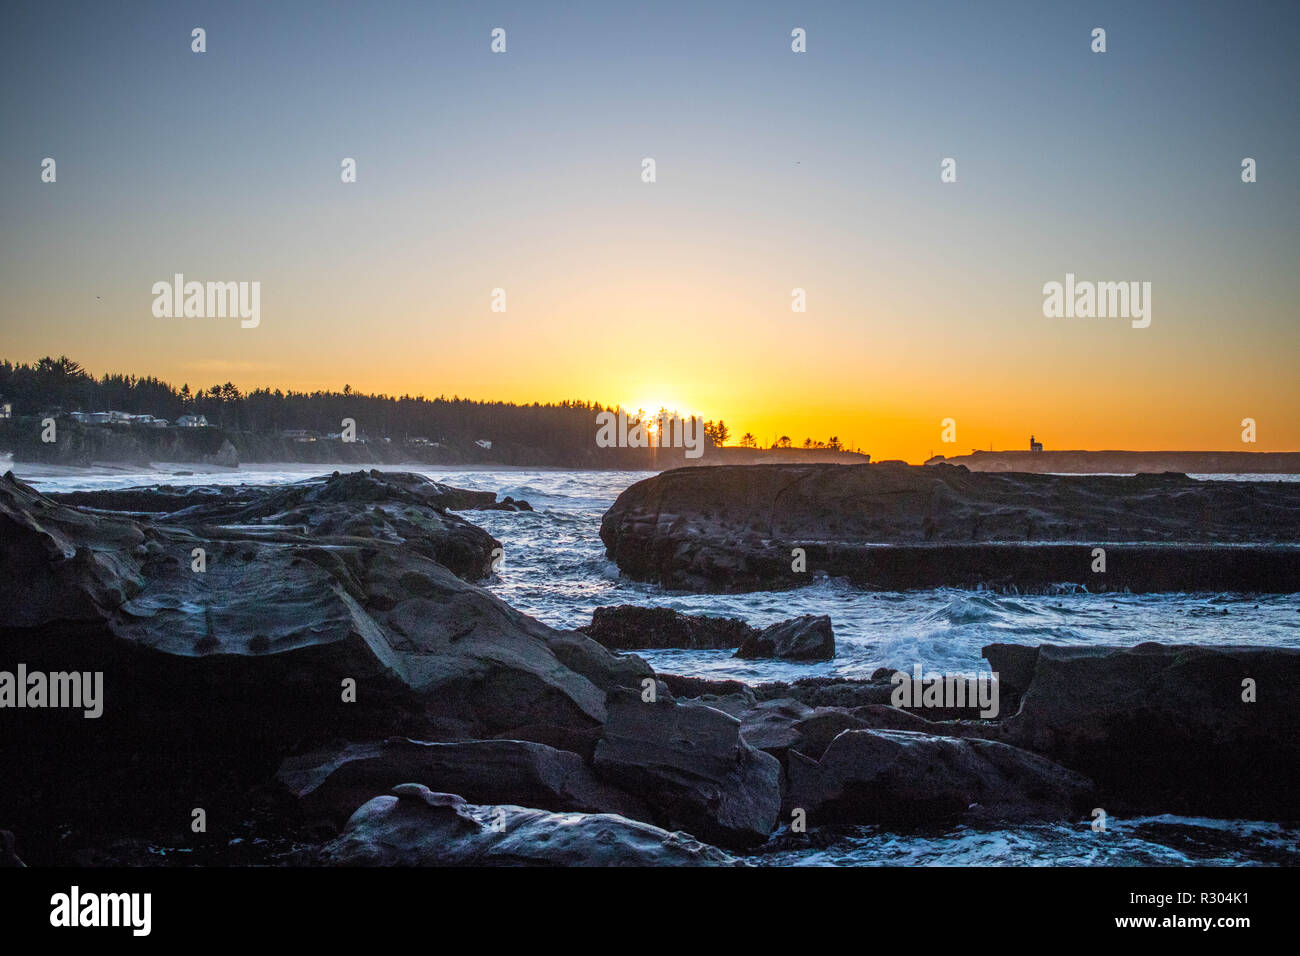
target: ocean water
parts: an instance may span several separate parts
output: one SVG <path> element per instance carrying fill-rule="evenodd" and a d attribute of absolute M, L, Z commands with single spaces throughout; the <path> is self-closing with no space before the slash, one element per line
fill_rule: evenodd
<path fill-rule="evenodd" d="M 509 469 L 420 469 L 420 473 L 449 484 L 529 500 L 534 512 L 475 512 L 466 516 L 504 543 L 504 566 L 486 585 L 511 605 L 555 627 L 569 628 L 588 623 L 596 606 L 625 603 L 736 617 L 760 627 L 799 614 L 829 614 L 836 634 L 837 659 L 817 664 L 734 660 L 728 651 L 647 651 L 640 654 L 660 672 L 759 682 L 813 676 L 867 677 L 879 666 L 972 674 L 988 669 L 979 649 L 992 642 L 1039 644 L 1231 643 L 1300 647 L 1300 596 L 1211 593 L 1141 595 L 1088 593 L 1072 587 L 1048 594 L 1015 594 L 954 589 L 901 592 L 864 592 L 838 580 L 820 580 L 793 591 L 727 595 L 681 594 L 621 578 L 599 539 L 600 518 L 624 488 L 652 473 Z M 777 842 L 787 847 L 758 857 L 760 863 L 808 865 L 1300 865 L 1300 825 L 1162 816 L 1128 820 L 1109 818 L 1107 833 L 1094 833 L 1086 822 L 985 829 L 964 827 L 904 832 L 855 827 Z M 156 484 L 271 484 L 301 480 L 326 470 L 320 465 L 246 466 L 240 470 L 177 475 L 193 466 L 103 470 L 19 467 L 16 476 L 46 491 L 90 490 Z M 1241 480 L 1298 480 L 1300 476 L 1229 476 Z"/>

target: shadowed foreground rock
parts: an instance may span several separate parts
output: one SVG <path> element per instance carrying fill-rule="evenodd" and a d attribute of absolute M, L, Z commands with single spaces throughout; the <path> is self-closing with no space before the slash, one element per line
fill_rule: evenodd
<path fill-rule="evenodd" d="M 1089 780 L 1040 756 L 993 741 L 947 737 L 900 730 L 846 730 L 835 737 L 817 762 L 793 751 L 789 755 L 789 787 L 784 810 L 805 809 L 810 826 L 829 823 L 880 824 L 919 824 L 950 818 L 977 820 L 1069 819 L 1084 810 L 1092 789 Z"/>
<path fill-rule="evenodd" d="M 870 708 L 859 708 L 855 711 L 836 707 L 813 708 L 793 699 L 777 699 L 761 702 L 741 715 L 741 734 L 748 744 L 775 756 L 784 768 L 787 764 L 789 751 L 794 751 L 817 760 L 834 739 L 845 730 L 868 729 L 884 725 L 891 729 L 921 729 L 927 726 L 927 721 L 891 707 L 878 707 L 883 716 L 865 714 Z"/>
<path fill-rule="evenodd" d="M 750 746 L 741 738 L 739 720 L 703 703 L 665 701 L 646 703 L 638 693 L 616 690 L 610 693 L 605 731 L 595 751 L 594 767 L 598 776 L 645 799 L 656 809 L 660 825 L 683 829 L 721 846 L 742 848 L 763 843 L 775 826 L 780 804 L 779 764 L 773 757 Z"/>
<path fill-rule="evenodd" d="M 514 803 L 547 810 L 613 813 L 636 819 L 648 820 L 650 812 L 644 802 L 596 779 L 579 755 L 532 742 L 497 740 L 433 743 L 394 738 L 385 741 L 348 745 L 289 758 L 283 763 L 277 776 L 302 803 L 307 813 L 327 816 L 341 823 L 374 794 L 385 792 L 403 782 L 418 781 L 432 790 L 459 794 L 472 802 L 483 804 Z"/>
<path fill-rule="evenodd" d="M 617 686 L 637 687 L 653 673 L 638 657 L 615 655 L 579 634 L 552 630 L 457 575 L 441 558 L 468 576 L 487 570 L 495 540 L 484 531 L 422 500 L 421 480 L 372 472 L 344 475 L 234 503 L 206 503 L 148 517 L 80 511 L 41 494 L 7 474 L 0 481 L 0 670 L 103 672 L 103 717 L 87 721 L 78 710 L 7 709 L 0 733 L 5 750 L 23 740 L 25 758 L 6 767 L 7 823 L 23 835 L 73 816 L 131 828 L 152 825 L 160 807 L 203 805 L 212 814 L 246 812 L 236 803 L 271 778 L 284 755 L 339 739 L 362 741 L 401 735 L 423 740 L 534 736 L 589 753 L 604 721 L 606 692 Z M 205 570 L 195 570 L 194 549 L 203 549 Z"/>
<path fill-rule="evenodd" d="M 1074 582 L 1091 590 L 1169 591 L 1174 590 L 1294 591 L 1300 578 L 1300 484 L 1288 482 L 1197 481 L 1184 475 L 1082 476 L 975 473 L 949 465 L 926 466 L 882 465 L 754 465 L 675 469 L 638 482 L 623 492 L 602 519 L 601 534 L 607 553 L 627 576 L 691 591 L 718 592 L 798 587 L 820 574 L 846 578 L 860 586 L 887 589 L 981 586 L 1029 589 Z M 1106 572 L 1093 572 L 1094 547 L 1106 548 Z M 792 551 L 805 551 L 807 571 L 793 571 Z"/>
<path fill-rule="evenodd" d="M 740 865 L 738 860 L 683 833 L 674 833 L 609 814 L 558 814 L 512 806 L 473 806 L 457 796 L 431 792 L 423 786 L 404 784 L 394 789 L 395 796 L 377 796 L 360 808 L 350 819 L 343 834 L 323 849 L 322 862 L 347 866 L 701 866 Z"/>
<path fill-rule="evenodd" d="M 1294 820 L 1300 811 L 1300 648 L 1168 645 L 1149 643 L 1128 648 L 1106 647 L 988 645 L 983 653 L 1006 686 L 1023 693 L 1019 709 L 999 725 L 999 739 L 1043 754 L 1091 776 L 1103 791 L 1138 809 Z M 1255 702 L 1243 700 L 1249 680 Z"/>
<path fill-rule="evenodd" d="M 330 478 L 310 490 L 276 491 L 233 512 L 238 525 L 215 524 L 214 506 L 198 506 L 153 520 L 115 515 L 92 515 L 59 505 L 9 476 L 0 479 L 0 555 L 8 572 L 0 583 L 0 606 L 7 607 L 5 651 L 50 657 L 81 670 L 105 668 L 110 693 L 129 694 L 167 666 L 237 682 L 266 680 L 267 712 L 292 713 L 296 704 L 315 706 L 319 722 L 357 723 L 381 698 L 389 710 L 419 703 L 426 716 L 489 736 L 526 723 L 599 724 L 604 718 L 604 690 L 621 682 L 633 687 L 651 671 L 635 657 L 617 657 L 583 637 L 554 631 L 457 576 L 439 557 L 469 573 L 487 570 L 495 539 L 461 519 L 415 502 L 406 476 L 391 484 L 376 472 Z M 340 681 L 347 677 L 359 682 L 356 706 L 341 706 Z M 272 686 L 277 661 L 294 663 L 292 680 Z M 232 703 L 228 697 L 208 702 L 218 715 Z M 204 551 L 205 570 L 194 570 L 194 548 Z"/>

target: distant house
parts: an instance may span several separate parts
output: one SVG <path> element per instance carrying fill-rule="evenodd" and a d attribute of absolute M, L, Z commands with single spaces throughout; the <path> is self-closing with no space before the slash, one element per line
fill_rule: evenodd
<path fill-rule="evenodd" d="M 110 420 L 110 412 L 82 412 L 78 411 L 70 414 L 71 419 L 79 423 L 89 425 L 101 425 L 108 424 Z"/>
<path fill-rule="evenodd" d="M 1034 436 L 1031 434 L 1030 443 L 1030 453 L 1039 453 L 1043 451 L 1043 446 L 1041 442 L 1036 441 Z"/>
<path fill-rule="evenodd" d="M 492 442 L 489 440 L 481 440 L 476 440 L 475 444 L 482 448 L 487 449 L 492 449 Z"/>
<path fill-rule="evenodd" d="M 169 423 L 164 419 L 160 419 L 148 414 L 125 414 L 121 421 L 130 426 L 147 427 L 164 427 Z"/>
<path fill-rule="evenodd" d="M 167 420 L 157 418 L 149 414 L 124 412 L 115 410 L 111 410 L 107 412 L 88 413 L 74 412 L 71 416 L 75 420 L 90 424 L 121 424 L 131 426 L 158 427 L 167 425 Z"/>
<path fill-rule="evenodd" d="M 182 415 L 177 419 L 176 423 L 178 427 L 207 427 L 208 423 L 205 416 L 201 415 Z"/>
<path fill-rule="evenodd" d="M 0 419 L 6 420 L 12 418 L 12 404 L 8 401 L 0 397 Z"/>

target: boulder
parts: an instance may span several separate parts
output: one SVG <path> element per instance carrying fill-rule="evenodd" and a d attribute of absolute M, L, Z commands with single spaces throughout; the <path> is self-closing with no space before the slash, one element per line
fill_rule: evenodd
<path fill-rule="evenodd" d="M 873 729 L 910 730 L 960 736 L 947 729 L 941 730 L 935 729 L 935 723 L 915 713 L 888 705 L 873 704 L 852 708 L 846 712 L 860 722 L 862 728 Z M 812 755 L 810 751 L 804 750 L 806 754 Z"/>
<path fill-rule="evenodd" d="M 393 789 L 395 795 L 377 796 L 358 809 L 349 820 L 343 833 L 323 849 L 320 860 L 329 865 L 361 866 L 741 866 L 740 861 L 683 833 L 673 833 L 611 814 L 555 813 L 515 806 L 472 806 L 458 796 L 431 792 L 424 786 L 405 784 Z"/>
<path fill-rule="evenodd" d="M 740 734 L 748 744 L 782 759 L 786 750 L 800 740 L 794 728 L 797 722 L 813 713 L 813 708 L 793 699 L 778 698 L 756 704 L 741 715 Z"/>
<path fill-rule="evenodd" d="M 834 637 L 830 617 L 823 615 L 805 615 L 772 625 L 747 638 L 735 653 L 735 657 L 745 659 L 775 658 L 799 661 L 821 661 L 833 659 L 835 655 Z"/>
<path fill-rule="evenodd" d="M 1034 649 L 996 643 L 983 649 L 993 669 L 1024 688 L 1018 711 L 1000 723 L 1000 740 L 1047 755 L 1094 778 L 1106 796 L 1138 810 L 1221 815 L 1237 818 L 1294 819 L 1300 782 L 1300 648 L 1147 644 L 1132 647 L 1042 646 Z"/>
<path fill-rule="evenodd" d="M 611 691 L 607 703 L 608 718 L 593 758 L 596 775 L 646 800 L 660 825 L 683 830 L 723 847 L 747 847 L 763 843 L 774 828 L 780 806 L 779 764 L 773 757 L 748 745 L 742 738 L 738 719 L 699 702 L 662 699 L 654 703 L 644 702 L 639 694 L 622 690 Z"/>
<path fill-rule="evenodd" d="M 594 608 L 592 623 L 581 629 L 591 638 L 607 648 L 619 650 L 679 648 L 684 649 L 729 649 L 738 647 L 758 631 L 741 620 L 721 617 L 684 614 L 669 608 L 646 608 L 629 605 Z"/>
<path fill-rule="evenodd" d="M 892 706 L 872 705 L 850 709 L 835 707 L 811 707 L 794 699 L 777 699 L 761 702 L 741 715 L 741 734 L 749 744 L 773 755 L 785 766 L 790 749 L 817 760 L 842 731 L 860 729 L 900 729 L 935 732 L 935 724 Z"/>
<path fill-rule="evenodd" d="M 785 810 L 805 809 L 809 827 L 833 823 L 911 825 L 957 819 L 987 821 L 1039 819 L 1071 819 L 1084 810 L 1092 787 L 1087 779 L 1040 756 L 1001 743 L 979 739 L 961 739 L 899 730 L 847 730 L 837 735 L 817 761 L 791 751 L 788 766 L 789 789 L 785 799 Z"/>

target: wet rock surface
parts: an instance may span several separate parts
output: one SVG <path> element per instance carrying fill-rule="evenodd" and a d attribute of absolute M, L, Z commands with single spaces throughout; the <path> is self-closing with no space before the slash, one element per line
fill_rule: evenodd
<path fill-rule="evenodd" d="M 803 616 L 774 624 L 750 636 L 737 650 L 735 656 L 744 659 L 758 659 L 773 658 L 800 661 L 821 661 L 833 659 L 835 655 L 835 643 L 830 617 L 823 615 L 803 615 Z"/>
<path fill-rule="evenodd" d="M 742 620 L 712 616 L 684 614 L 669 608 L 647 608 L 629 605 L 594 608 L 592 623 L 581 629 L 591 638 L 607 648 L 621 650 L 676 648 L 689 649 L 729 649 L 738 647 L 757 631 Z"/>
<path fill-rule="evenodd" d="M 598 776 L 645 799 L 659 816 L 662 825 L 691 832 L 702 839 L 730 848 L 760 845 L 774 829 L 780 804 L 779 764 L 773 757 L 748 745 L 741 736 L 739 720 L 715 708 L 693 701 L 646 702 L 639 694 L 615 690 L 608 699 L 609 716 L 592 762 Z"/>
<path fill-rule="evenodd" d="M 592 624 L 579 629 L 603 646 L 617 650 L 659 649 L 669 648 L 699 650 L 736 648 L 736 657 L 747 659 L 773 658 L 812 661 L 833 659 L 835 652 L 833 629 L 829 616 L 805 615 L 759 629 L 735 618 L 685 614 L 669 608 L 648 608 L 629 605 L 594 608 Z"/>
<path fill-rule="evenodd" d="M 651 814 L 644 802 L 596 779 L 580 755 L 532 742 L 508 740 L 485 740 L 439 743 L 393 738 L 383 741 L 345 745 L 287 759 L 276 776 L 303 804 L 306 814 L 324 816 L 342 824 L 359 805 L 403 782 L 416 781 L 433 790 L 456 793 L 475 803 L 512 803 L 545 810 L 611 813 L 644 820 Z"/>
<path fill-rule="evenodd" d="M 285 756 L 336 740 L 365 741 L 399 735 L 430 741 L 533 736 L 591 751 L 605 717 L 605 695 L 612 686 L 637 686 L 652 673 L 637 657 L 613 654 L 579 634 L 550 629 L 465 579 L 487 570 L 495 538 L 421 498 L 445 496 L 403 476 L 391 483 L 373 471 L 256 495 L 251 492 L 150 517 L 82 511 L 42 495 L 9 475 L 0 478 L 0 670 L 103 673 L 104 715 L 88 721 L 78 711 L 7 710 L 4 742 L 24 741 L 25 760 L 15 763 L 5 784 L 9 821 L 26 833 L 30 823 L 73 813 L 147 827 L 158 806 L 192 805 L 195 792 L 208 794 L 208 811 L 246 812 L 231 806 L 268 781 Z M 196 570 L 195 548 L 203 550 L 203 570 Z"/>
<path fill-rule="evenodd" d="M 790 755 L 786 810 L 805 809 L 810 823 L 851 823 L 918 824 L 949 818 L 971 820 L 1069 819 L 1085 811 L 1092 794 L 1091 781 L 1038 755 L 997 742 L 954 738 L 901 730 L 845 730 L 835 738 L 816 762 L 796 752 Z"/>
<path fill-rule="evenodd" d="M 766 843 L 802 808 L 810 826 L 1079 818 L 1091 807 L 1293 820 L 1300 770 L 1300 650 L 1243 646 L 1033 647 L 995 643 L 984 651 L 1001 684 L 997 717 L 946 701 L 893 707 L 899 673 L 882 667 L 868 681 L 825 676 L 756 685 L 656 673 L 636 654 L 612 652 L 582 632 L 556 630 L 518 612 L 473 582 L 489 569 L 495 538 L 447 510 L 456 491 L 413 476 L 358 472 L 271 490 L 129 492 L 78 507 L 0 477 L 0 692 L 13 694 L 16 671 L 103 673 L 103 716 L 88 720 L 76 709 L 5 708 L 0 733 L 6 761 L 0 787 L 0 826 L 15 834 L 4 853 L 32 865 L 183 862 L 299 864 L 310 862 L 431 865 L 723 864 Z M 194 806 L 219 823 L 224 842 L 188 831 Z"/>
<path fill-rule="evenodd" d="M 683 833 L 664 830 L 609 814 L 552 813 L 515 806 L 475 806 L 454 795 L 432 792 L 422 786 L 407 784 L 395 787 L 395 794 L 375 797 L 357 810 L 341 835 L 322 850 L 322 862 L 333 865 L 360 866 L 737 866 L 740 861 Z"/>

